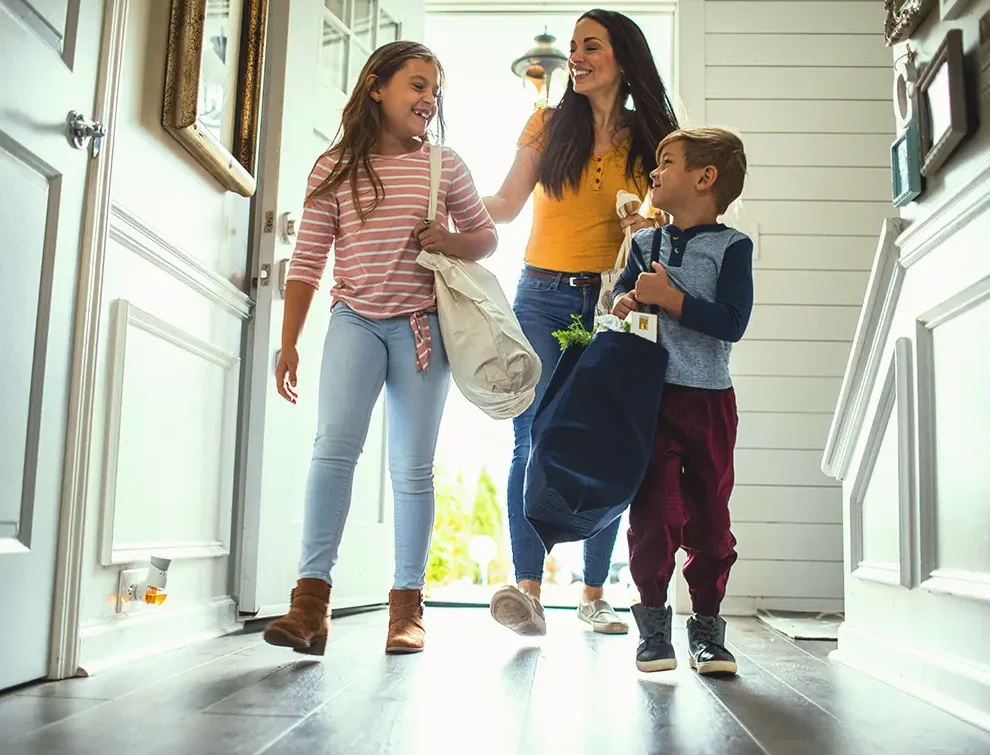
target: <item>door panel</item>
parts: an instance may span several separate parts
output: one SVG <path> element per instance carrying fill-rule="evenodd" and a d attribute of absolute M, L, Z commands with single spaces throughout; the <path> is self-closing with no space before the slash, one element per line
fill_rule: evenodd
<path fill-rule="evenodd" d="M 51 273 L 55 245 L 45 242 L 55 229 L 49 213 L 50 196 L 57 203 L 50 186 L 52 178 L 44 166 L 31 164 L 0 145 L 0 204 L 5 212 L 0 218 L 0 236 L 8 250 L 17 250 L 17 255 L 3 254 L 3 274 L 5 281 L 19 281 L 0 298 L 0 319 L 8 333 L 6 345 L 0 355 L 0 375 L 6 384 L 4 395 L 18 397 L 6 409 L 0 434 L 0 537 L 14 541 L 6 543 L 5 550 L 30 549 L 34 507 L 33 489 L 37 466 L 38 419 L 42 395 L 45 348 L 51 291 Z M 32 385 L 36 376 L 38 383 L 32 392 Z"/>
<path fill-rule="evenodd" d="M 2 4 L 7 6 L 8 12 L 19 18 L 23 25 L 29 28 L 57 53 L 62 54 L 71 49 L 72 34 L 69 37 L 70 46 L 66 46 L 66 31 L 75 32 L 75 19 L 69 20 L 69 13 L 78 9 L 78 3 L 67 0 L 5 0 Z"/>
<path fill-rule="evenodd" d="M 88 151 L 74 149 L 65 138 L 65 116 L 72 109 L 89 116 L 94 102 L 97 58 L 103 10 L 100 2 L 0 0 L 0 129 L 0 319 L 7 334 L 0 360 L 0 394 L 5 398 L 0 418 L 0 608 L 5 619 L 5 641 L 0 648 L 0 689 L 48 675 L 49 664 L 70 364 L 72 344 L 74 301 L 86 173 L 91 158 Z"/>

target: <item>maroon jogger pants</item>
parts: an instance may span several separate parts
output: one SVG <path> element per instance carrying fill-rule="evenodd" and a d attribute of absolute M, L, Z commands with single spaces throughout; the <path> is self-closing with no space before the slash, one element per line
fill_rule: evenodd
<path fill-rule="evenodd" d="M 653 454 L 643 485 L 631 506 L 628 536 L 631 575 L 639 591 L 642 603 L 649 607 L 664 607 L 678 547 L 683 547 L 688 555 L 683 572 L 689 587 L 694 613 L 716 617 L 723 599 L 730 570 L 737 558 L 736 541 L 731 532 L 728 505 L 734 481 L 733 457 L 738 420 L 734 390 L 707 390 L 668 385 L 664 390 Z"/>

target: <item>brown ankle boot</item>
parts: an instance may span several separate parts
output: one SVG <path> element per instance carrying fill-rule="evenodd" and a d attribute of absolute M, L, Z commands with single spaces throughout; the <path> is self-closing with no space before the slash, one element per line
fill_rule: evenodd
<path fill-rule="evenodd" d="M 264 634 L 265 641 L 272 645 L 288 647 L 299 653 L 322 656 L 325 652 L 329 628 L 329 609 L 330 587 L 327 582 L 321 579 L 299 579 L 291 594 L 291 608 L 287 615 L 268 624 Z"/>
<path fill-rule="evenodd" d="M 424 649 L 425 631 L 423 620 L 423 602 L 421 590 L 400 590 L 392 589 L 389 598 L 389 627 L 386 648 L 386 653 L 415 653 L 420 652 Z"/>

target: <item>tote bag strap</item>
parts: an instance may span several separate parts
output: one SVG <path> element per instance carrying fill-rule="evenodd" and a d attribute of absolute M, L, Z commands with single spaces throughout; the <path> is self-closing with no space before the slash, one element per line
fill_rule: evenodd
<path fill-rule="evenodd" d="M 442 152 L 440 148 L 431 144 L 429 153 L 430 165 L 430 191 L 428 209 L 426 220 L 433 221 L 436 216 L 439 187 L 442 170 Z"/>
<path fill-rule="evenodd" d="M 662 233 L 658 230 L 654 233 L 649 261 L 649 266 L 648 270 L 652 271 L 652 263 L 659 262 L 662 242 Z M 660 306 L 649 305 L 644 308 L 645 312 L 653 314 L 660 314 Z"/>
<path fill-rule="evenodd" d="M 650 264 L 657 262 L 659 262 L 662 242 L 662 233 L 658 228 L 653 236 L 651 249 Z"/>

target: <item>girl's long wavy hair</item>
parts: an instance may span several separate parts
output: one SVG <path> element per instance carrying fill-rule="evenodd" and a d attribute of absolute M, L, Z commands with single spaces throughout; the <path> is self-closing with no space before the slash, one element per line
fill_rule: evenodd
<path fill-rule="evenodd" d="M 442 144 L 445 133 L 443 110 L 443 96 L 444 74 L 442 66 L 436 56 L 422 44 L 409 41 L 398 41 L 381 46 L 369 58 L 362 70 L 357 83 L 342 113 L 341 124 L 330 148 L 317 161 L 328 155 L 335 159 L 335 164 L 329 175 L 307 196 L 306 203 L 333 195 L 345 182 L 349 184 L 358 214 L 362 222 L 384 199 L 384 187 L 371 162 L 371 153 L 384 124 L 381 106 L 371 98 L 372 89 L 386 85 L 409 60 L 418 59 L 436 63 L 440 72 L 439 89 L 436 98 L 437 115 L 435 119 L 436 131 L 434 141 Z M 359 195 L 358 185 L 362 171 L 370 180 L 374 194 L 369 204 L 363 205 Z"/>
<path fill-rule="evenodd" d="M 656 167 L 655 149 L 662 139 L 678 128 L 678 121 L 644 34 L 637 24 L 621 13 L 593 8 L 577 20 L 592 19 L 607 29 L 617 64 L 624 73 L 620 88 L 619 101 L 623 103 L 631 96 L 633 104 L 630 127 L 631 143 L 626 166 L 626 176 L 639 184 L 639 178 L 649 175 Z M 562 199 L 564 187 L 569 187 L 576 190 L 594 150 L 594 124 L 589 99 L 574 92 L 572 80 L 569 76 L 566 90 L 560 102 L 551 112 L 546 122 L 544 137 L 546 148 L 541 161 L 539 180 L 545 191 L 557 200 Z M 641 186 L 641 192 L 645 193 L 647 186 Z M 637 175 L 637 164 L 642 172 Z"/>

